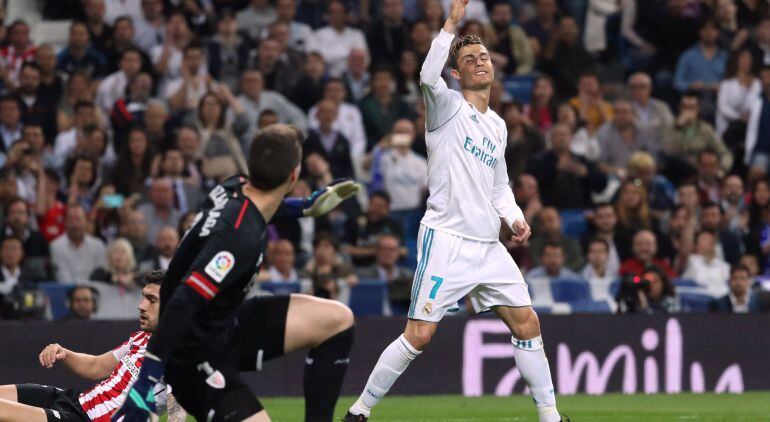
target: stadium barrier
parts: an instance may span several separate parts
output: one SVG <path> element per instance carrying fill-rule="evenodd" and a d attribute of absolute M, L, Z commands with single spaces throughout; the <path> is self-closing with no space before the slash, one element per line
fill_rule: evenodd
<path fill-rule="evenodd" d="M 614 316 L 598 315 L 543 316 L 541 323 L 557 394 L 621 392 L 626 393 L 726 392 L 737 393 L 749 390 L 770 390 L 770 365 L 766 365 L 770 342 L 767 329 L 770 324 L 770 314 L 747 315 Z M 493 318 L 445 318 L 428 350 L 410 366 L 409 370 L 394 386 L 392 394 L 423 395 L 436 394 L 499 395 L 522 394 L 526 388 L 515 366 L 510 338 L 505 325 Z M 86 388 L 90 383 L 75 378 L 60 365 L 48 371 L 38 365 L 38 354 L 46 344 L 56 342 L 76 351 L 102 353 L 122 343 L 137 326 L 135 322 L 62 322 L 0 322 L 0 328 L 4 341 L 0 342 L 0 384 L 32 382 L 68 387 Z M 404 324 L 403 318 L 359 318 L 357 325 L 356 341 L 344 390 L 344 394 L 358 394 L 382 349 L 400 334 Z M 284 358 L 266 363 L 262 372 L 243 375 L 258 395 L 301 395 L 304 354 L 294 353 Z"/>

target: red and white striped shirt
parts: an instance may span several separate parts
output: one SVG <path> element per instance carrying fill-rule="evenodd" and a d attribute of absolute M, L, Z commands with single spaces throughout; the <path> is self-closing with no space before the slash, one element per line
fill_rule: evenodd
<path fill-rule="evenodd" d="M 112 352 L 118 362 L 111 375 L 92 388 L 82 393 L 79 397 L 79 401 L 82 408 L 92 421 L 99 422 L 109 422 L 111 414 L 120 407 L 125 400 L 131 386 L 139 374 L 146 348 L 150 338 L 151 334 L 144 331 L 137 331 L 131 335 L 129 339 Z"/>

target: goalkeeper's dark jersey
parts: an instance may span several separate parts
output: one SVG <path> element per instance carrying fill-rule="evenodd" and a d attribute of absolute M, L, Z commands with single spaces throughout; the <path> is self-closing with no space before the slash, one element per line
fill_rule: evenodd
<path fill-rule="evenodd" d="M 267 223 L 255 205 L 241 191 L 246 181 L 244 177 L 236 176 L 213 188 L 193 224 L 183 238 L 176 253 L 171 261 L 161 288 L 161 318 L 165 311 L 178 313 L 180 305 L 199 308 L 185 336 L 178 339 L 178 344 L 150 345 L 158 348 L 173 349 L 153 351 L 170 357 L 170 362 L 180 364 L 196 362 L 222 345 L 235 316 L 249 289 L 254 275 L 261 265 L 265 248 Z M 173 310 L 167 308 L 175 291 L 183 286 L 191 288 L 173 298 L 176 302 Z M 164 329 L 175 330 L 164 320 Z"/>

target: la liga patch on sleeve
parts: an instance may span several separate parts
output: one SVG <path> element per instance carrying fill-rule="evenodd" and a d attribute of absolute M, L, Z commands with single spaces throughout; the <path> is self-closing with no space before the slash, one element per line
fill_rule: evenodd
<path fill-rule="evenodd" d="M 235 262 L 233 254 L 227 251 L 220 251 L 214 256 L 206 266 L 204 270 L 207 275 L 217 282 L 221 282 L 234 267 Z"/>

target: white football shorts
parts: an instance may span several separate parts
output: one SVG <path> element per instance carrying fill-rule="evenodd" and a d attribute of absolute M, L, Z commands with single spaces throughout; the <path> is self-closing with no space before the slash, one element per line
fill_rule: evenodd
<path fill-rule="evenodd" d="M 421 224 L 418 236 L 418 262 L 413 281 L 410 306 L 408 315 L 410 319 L 439 322 L 446 313 L 459 310 L 458 302 L 468 294 L 477 313 L 487 311 L 496 306 L 505 306 L 518 307 L 531 306 L 531 300 L 526 283 L 519 269 L 506 249 L 500 242 L 484 242 L 472 240 L 429 228 Z"/>

